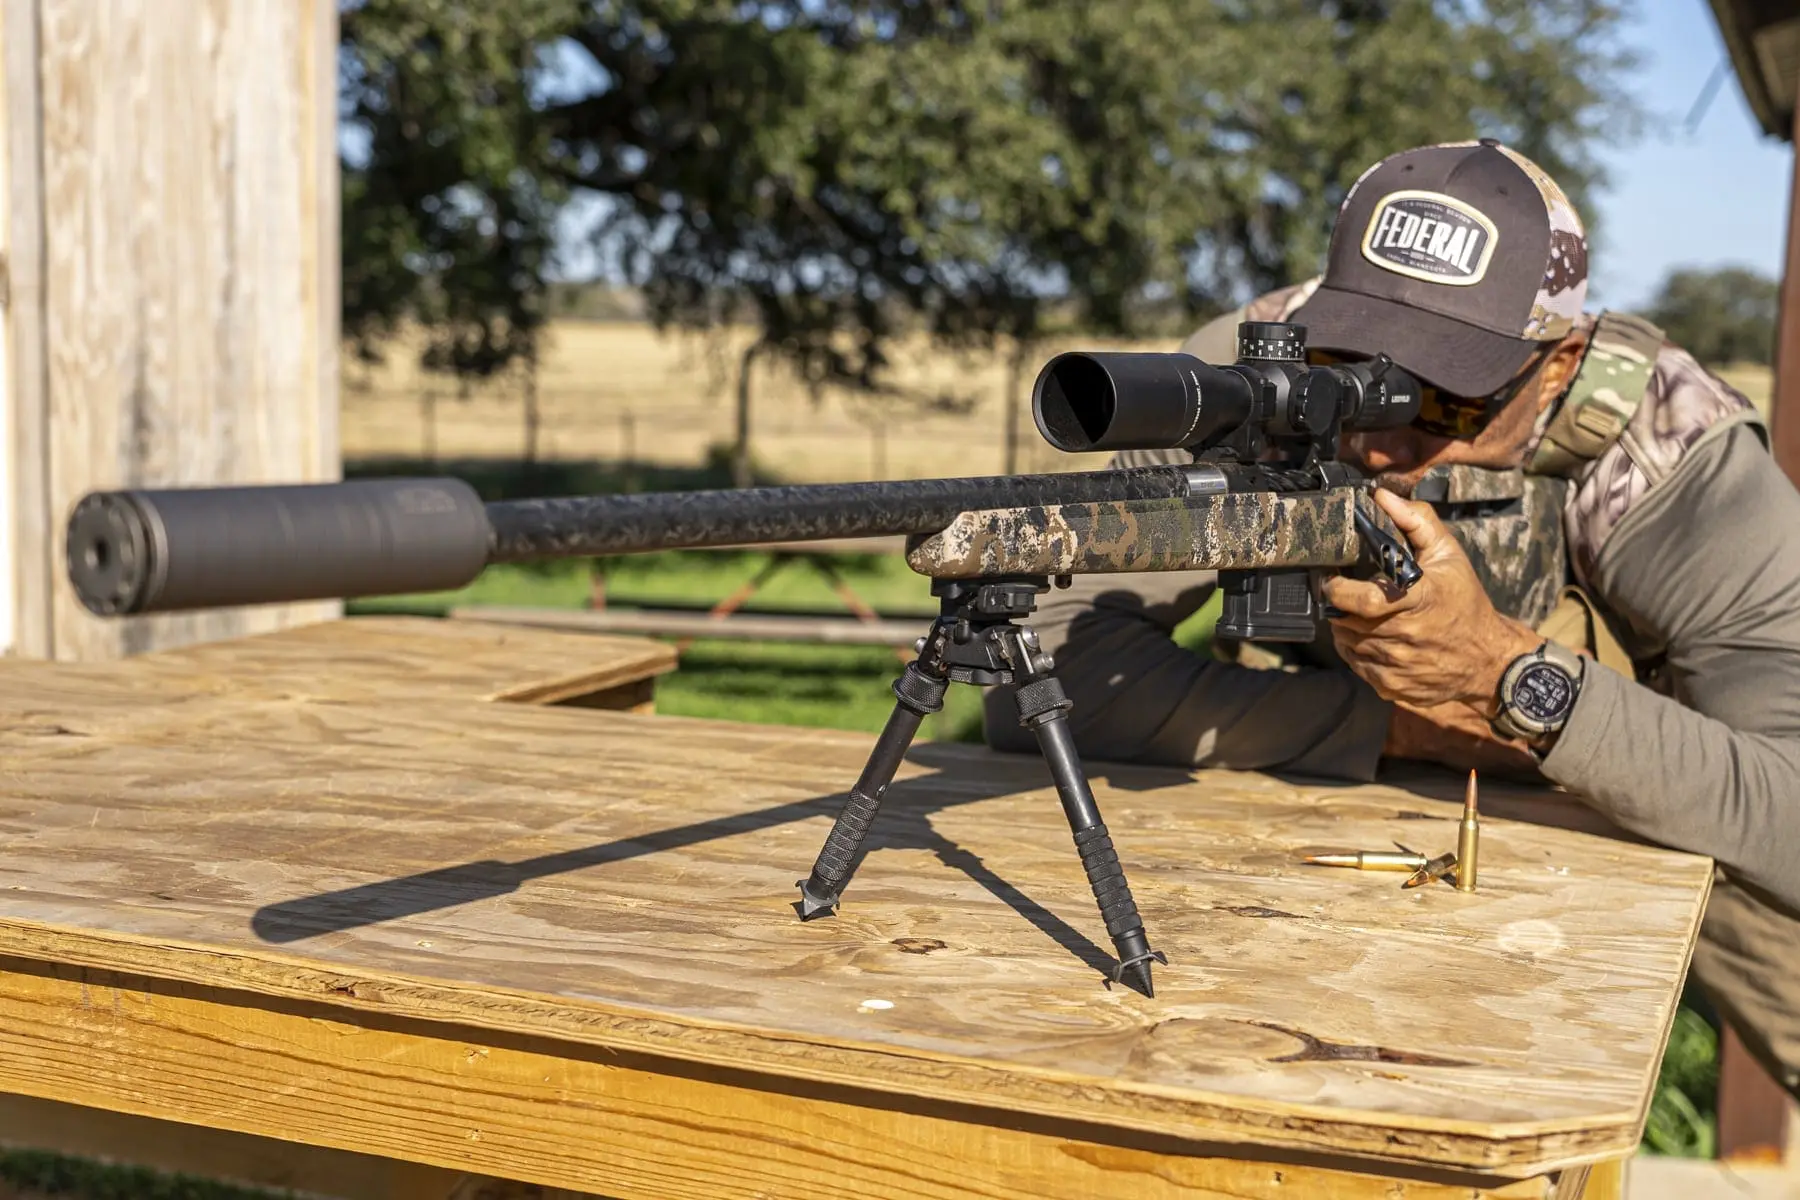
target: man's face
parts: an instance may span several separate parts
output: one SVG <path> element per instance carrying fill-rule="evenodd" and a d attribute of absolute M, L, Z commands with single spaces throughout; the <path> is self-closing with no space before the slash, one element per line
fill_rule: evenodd
<path fill-rule="evenodd" d="M 1438 435 L 1414 426 L 1346 434 L 1341 445 L 1341 457 L 1375 478 L 1383 487 L 1409 497 L 1414 484 L 1427 470 L 1438 465 L 1461 464 L 1503 470 L 1520 466 L 1539 410 L 1540 388 L 1535 382 L 1524 387 L 1474 438 L 1455 438 Z"/>
<path fill-rule="evenodd" d="M 1574 334 L 1542 359 L 1535 359 L 1507 389 L 1514 393 L 1480 430 L 1471 437 L 1446 437 L 1413 425 L 1398 428 L 1345 434 L 1340 445 L 1341 458 L 1375 478 L 1380 485 L 1406 497 L 1427 470 L 1440 465 L 1461 464 L 1502 471 L 1521 466 L 1540 411 L 1562 391 L 1579 360 L 1586 339 Z"/>

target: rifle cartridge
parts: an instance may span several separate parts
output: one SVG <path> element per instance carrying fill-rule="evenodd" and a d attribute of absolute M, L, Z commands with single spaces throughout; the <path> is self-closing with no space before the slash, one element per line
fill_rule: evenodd
<path fill-rule="evenodd" d="M 1476 891 L 1478 870 L 1479 830 L 1477 807 L 1477 783 L 1476 772 L 1471 768 L 1466 787 L 1463 813 L 1459 822 L 1457 856 L 1457 889 L 1464 892 Z"/>
<path fill-rule="evenodd" d="M 1323 854 L 1305 857 L 1305 864 L 1373 871 L 1398 871 L 1410 873 L 1416 872 L 1425 867 L 1429 861 L 1425 855 L 1420 853 L 1395 851 L 1361 851 L 1355 852 Z"/>

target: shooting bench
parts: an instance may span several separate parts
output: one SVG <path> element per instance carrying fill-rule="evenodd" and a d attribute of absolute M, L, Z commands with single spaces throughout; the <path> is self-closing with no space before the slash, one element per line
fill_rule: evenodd
<path fill-rule="evenodd" d="M 624 1198 L 707 1197 L 1619 1197 L 1622 1161 L 1636 1149 L 1712 876 L 1709 861 L 1617 838 L 1565 796 L 1487 784 L 1480 891 L 1399 890 L 1399 876 L 1296 867 L 1303 852 L 1404 842 L 1429 854 L 1453 847 L 1459 780 L 1434 772 L 1376 786 L 1089 764 L 1154 943 L 1168 954 L 1153 1000 L 1104 983 L 1105 938 L 1041 759 L 920 743 L 902 768 L 838 917 L 800 923 L 795 890 L 871 744 L 865 734 L 680 719 L 566 703 L 631 670 L 653 677 L 668 648 L 514 627 L 355 619 L 106 665 L 0 661 L 0 1092 L 10 1136 L 347 1196 L 446 1196 L 486 1176 Z"/>

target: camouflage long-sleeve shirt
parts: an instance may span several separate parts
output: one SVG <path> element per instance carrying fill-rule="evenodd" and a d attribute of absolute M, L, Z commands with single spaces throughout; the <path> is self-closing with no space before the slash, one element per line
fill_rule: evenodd
<path fill-rule="evenodd" d="M 1673 347 L 1657 362 L 1651 391 L 1620 452 L 1603 457 L 1571 485 L 1565 520 L 1570 581 L 1582 583 L 1608 617 L 1644 679 L 1655 669 L 1657 687 L 1592 663 L 1569 725 L 1541 764 L 1541 772 L 1626 829 L 1666 845 L 1713 857 L 1722 871 L 1694 972 L 1728 1011 L 1741 1017 L 1753 1044 L 1800 1095 L 1800 535 L 1800 495 L 1775 464 L 1747 402 Z M 1076 577 L 1073 588 L 1048 594 L 1034 622 L 1075 705 L 1071 717 L 1079 748 L 1086 757 L 1190 766 L 1279 769 L 1362 781 L 1375 778 L 1392 708 L 1346 669 L 1324 666 L 1261 671 L 1190 652 L 1172 642 L 1171 631 L 1210 600 L 1217 582 L 1211 572 Z M 1033 745 L 1013 721 L 1007 696 L 989 695 L 988 740 L 998 748 L 1028 751 Z M 1186 347 L 1213 362 L 1231 358 L 1216 323 Z M 1140 451 L 1122 462 L 1175 461 Z"/>

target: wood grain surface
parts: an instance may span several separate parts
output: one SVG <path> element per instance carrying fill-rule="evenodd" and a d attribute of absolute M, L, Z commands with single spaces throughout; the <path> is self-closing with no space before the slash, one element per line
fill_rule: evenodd
<path fill-rule="evenodd" d="M 302 1002 L 461 1026 L 838 1089 L 872 1106 L 947 1102 L 1007 1120 L 1056 1118 L 1132 1133 L 1518 1175 L 1626 1154 L 1635 1146 L 1711 876 L 1706 859 L 1507 818 L 1509 812 L 1588 823 L 1571 799 L 1488 785 L 1480 892 L 1438 886 L 1402 893 L 1394 876 L 1297 867 L 1305 852 L 1403 843 L 1432 854 L 1454 846 L 1456 779 L 1355 787 L 1247 774 L 1096 766 L 1096 794 L 1130 874 L 1153 944 L 1168 954 L 1154 1000 L 1102 985 L 1112 957 L 1042 763 L 962 746 L 919 745 L 901 772 L 839 917 L 803 924 L 793 914 L 794 881 L 805 873 L 871 741 L 863 735 L 447 699 L 343 701 L 195 691 L 158 719 L 114 696 L 131 718 L 94 722 L 82 714 L 109 710 L 100 678 L 61 701 L 41 701 L 35 727 L 0 731 L 0 953 Z"/>
<path fill-rule="evenodd" d="M 22 288 L 7 314 L 20 443 L 15 449 L 20 653 L 87 661 L 317 620 L 341 611 L 335 601 L 170 614 L 103 622 L 86 613 L 65 580 L 62 536 L 69 509 L 86 491 L 130 486 L 327 480 L 339 476 L 336 410 L 338 322 L 336 186 L 336 14 L 331 0 L 146 0 L 102 6 L 79 0 L 6 0 L 8 165 L 30 169 L 14 181 L 8 252 L 19 256 Z"/>
<path fill-rule="evenodd" d="M 247 638 L 188 646 L 139 657 L 108 671 L 122 683 L 141 686 L 156 678 L 177 685 L 266 697 L 371 700 L 402 698 L 554 704 L 650 679 L 676 668 L 679 656 L 675 647 L 646 639 L 403 616 L 368 616 L 296 627 Z"/>
<path fill-rule="evenodd" d="M 1326 1167 L 1290 1155 L 1261 1160 L 1234 1147 L 1126 1138 L 1069 1123 L 1012 1117 L 1002 1123 L 947 1105 L 910 1101 L 875 1108 L 840 1090 L 767 1081 L 750 1088 L 736 1073 L 450 1025 L 348 1014 L 321 1004 L 276 1001 L 92 970 L 42 970 L 0 957 L 0 1086 L 29 1090 L 49 1087 L 95 1106 L 343 1148 L 359 1156 L 349 1163 L 234 1149 L 224 1161 L 265 1179 L 281 1167 L 292 1184 L 341 1196 L 384 1185 L 381 1195 L 461 1195 L 469 1189 L 426 1173 L 434 1166 L 623 1200 L 798 1200 L 828 1194 L 903 1200 L 1084 1200 L 1108 1194 L 1143 1200 L 1472 1200 L 1573 1200 L 1563 1177 L 1498 1182 Z M 515 1200 L 538 1195 L 535 1187 L 495 1185 L 479 1192 Z M 422 1172 L 368 1170 L 385 1160 L 420 1164 Z"/>
<path fill-rule="evenodd" d="M 6 590 L 10 617 L 6 634 L 0 637 L 0 651 L 47 659 L 51 653 L 52 580 L 45 568 L 50 554 L 48 451 L 51 435 L 47 388 L 44 287 L 45 262 L 41 100 L 39 69 L 39 0 L 0 0 L 0 63 L 4 69 L 5 187 L 0 192 L 5 204 L 5 393 L 0 412 L 6 426 L 5 451 L 0 456 L 0 487 L 6 492 L 0 510 L 6 543 L 0 589 Z"/>

